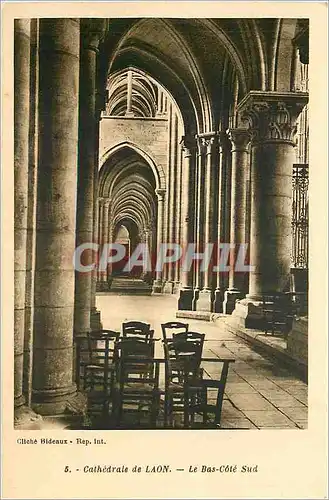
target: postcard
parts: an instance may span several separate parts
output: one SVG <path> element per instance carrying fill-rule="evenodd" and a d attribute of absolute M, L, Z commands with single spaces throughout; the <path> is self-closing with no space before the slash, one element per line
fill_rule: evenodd
<path fill-rule="evenodd" d="M 2 496 L 7 499 L 132 499 L 327 498 L 328 352 L 328 272 L 327 183 L 328 94 L 327 3 L 313 2 L 13 2 L 2 2 L 2 412 Z"/>

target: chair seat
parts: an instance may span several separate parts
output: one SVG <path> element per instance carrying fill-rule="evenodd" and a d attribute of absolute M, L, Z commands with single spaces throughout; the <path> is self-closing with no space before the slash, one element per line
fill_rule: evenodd
<path fill-rule="evenodd" d="M 157 390 L 154 386 L 153 384 L 141 383 L 136 382 L 132 383 L 125 383 L 123 387 L 123 390 L 126 394 L 127 392 L 134 393 L 134 392 L 139 394 L 156 392 Z M 115 388 L 120 391 L 120 387 L 119 384 L 116 384 Z"/>
<path fill-rule="evenodd" d="M 89 370 L 100 371 L 104 371 L 105 368 L 104 365 L 92 364 L 86 363 L 82 363 L 83 366 Z M 107 370 L 110 371 L 114 371 L 115 369 L 115 364 L 114 362 L 110 362 L 107 367 Z"/>
<path fill-rule="evenodd" d="M 168 386 L 168 391 L 171 392 L 179 392 L 183 393 L 184 391 L 184 385 L 183 383 L 175 382 L 170 382 Z M 188 391 L 190 392 L 194 392 L 201 391 L 203 388 L 201 384 L 193 384 L 188 386 Z"/>

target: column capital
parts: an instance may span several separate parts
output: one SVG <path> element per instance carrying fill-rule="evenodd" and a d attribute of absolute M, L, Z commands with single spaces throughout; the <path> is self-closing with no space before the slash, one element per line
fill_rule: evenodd
<path fill-rule="evenodd" d="M 160 189 L 156 189 L 156 191 L 155 191 L 159 201 L 164 201 L 165 196 L 166 192 L 166 190 L 162 188 L 158 188 Z"/>
<path fill-rule="evenodd" d="M 194 137 L 190 136 L 183 136 L 180 142 L 180 144 L 184 153 L 185 157 L 189 157 L 192 156 L 193 152 L 196 147 L 196 141 Z"/>
<path fill-rule="evenodd" d="M 251 140 L 251 135 L 249 131 L 250 130 L 239 128 L 232 128 L 227 130 L 227 136 L 231 143 L 232 147 L 232 152 L 237 151 L 239 151 L 244 152 L 242 151 L 248 152 L 248 146 Z"/>
<path fill-rule="evenodd" d="M 99 44 L 103 38 L 105 34 L 106 30 L 106 21 L 103 19 L 97 19 L 83 18 L 80 23 L 81 37 L 82 43 L 84 48 L 91 50 L 98 51 Z"/>
<path fill-rule="evenodd" d="M 251 139 L 253 143 L 268 141 L 290 142 L 294 145 L 294 138 L 297 131 L 297 119 L 300 113 L 308 101 L 308 93 L 304 92 L 292 93 L 294 92 L 274 92 L 250 91 L 238 105 L 239 120 L 245 127 L 246 123 L 251 134 Z"/>
<path fill-rule="evenodd" d="M 198 136 L 200 143 L 205 149 L 206 154 L 209 155 L 213 152 L 213 148 L 215 144 L 216 146 L 217 140 L 217 134 L 214 132 L 213 132 L 205 134 L 201 134 Z"/>

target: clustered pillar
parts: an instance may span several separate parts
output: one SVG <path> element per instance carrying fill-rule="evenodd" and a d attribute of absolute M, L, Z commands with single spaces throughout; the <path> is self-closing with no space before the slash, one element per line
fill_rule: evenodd
<path fill-rule="evenodd" d="M 247 327 L 257 327 L 260 319 L 263 292 L 289 290 L 290 284 L 291 251 L 292 237 L 291 229 L 292 209 L 292 169 L 295 157 L 294 148 L 295 144 L 294 139 L 296 131 L 296 121 L 301 111 L 307 102 L 307 95 L 302 93 L 250 92 L 239 105 L 239 112 L 242 121 L 248 124 L 252 139 L 251 192 L 251 223 L 250 246 L 250 264 L 254 267 L 250 274 L 249 285 L 249 292 L 246 298 L 237 302 L 234 314 Z"/>
<path fill-rule="evenodd" d="M 80 67 L 79 121 L 78 179 L 77 206 L 76 247 L 86 244 L 93 243 L 94 203 L 95 164 L 96 158 L 95 152 L 96 120 L 96 67 L 99 42 L 103 26 L 103 20 L 98 21 L 98 25 L 93 24 L 91 32 L 90 20 L 81 20 Z M 92 289 L 92 271 L 83 272 L 76 269 L 75 278 L 75 296 L 74 329 L 75 337 L 85 337 L 90 330 L 91 299 Z M 90 248 L 84 250 L 81 256 L 82 266 L 92 266 L 95 262 L 95 252 Z"/>
<path fill-rule="evenodd" d="M 181 243 L 183 252 L 183 256 L 186 254 L 189 244 L 193 242 L 193 221 L 194 199 L 194 187 L 193 178 L 194 174 L 195 152 L 196 147 L 195 140 L 189 137 L 183 137 L 181 143 L 183 151 L 182 180 L 182 232 Z M 193 279 L 192 268 L 188 266 L 185 268 L 181 268 L 181 285 L 180 294 L 178 302 L 178 309 L 184 310 L 185 309 L 189 310 L 192 308 L 193 294 Z"/>
<path fill-rule="evenodd" d="M 244 129 L 230 129 L 228 133 L 232 146 L 231 199 L 230 232 L 230 240 L 231 248 L 229 266 L 229 288 L 225 293 L 225 297 L 223 305 L 223 312 L 230 315 L 234 309 L 236 300 L 243 298 L 246 292 L 246 276 L 244 272 L 236 268 L 237 260 L 240 251 L 244 255 L 244 249 L 247 250 L 245 238 L 246 230 L 247 184 L 249 177 L 249 172 L 250 164 L 248 147 L 250 140 L 250 136 L 248 131 Z"/>
<path fill-rule="evenodd" d="M 215 202 L 214 196 L 215 188 L 215 180 L 217 176 L 215 158 L 215 148 L 217 136 L 214 134 L 207 134 L 201 138 L 205 154 L 205 174 L 203 180 L 201 179 L 201 187 L 204 191 L 203 195 L 204 203 L 204 216 L 203 237 L 199 246 L 199 250 L 204 256 L 204 265 L 198 265 L 198 270 L 203 273 L 204 279 L 203 287 L 200 291 L 198 299 L 196 303 L 196 310 L 212 311 L 213 296 L 214 268 L 214 262 L 213 255 L 215 235 L 214 230 Z"/>
<path fill-rule="evenodd" d="M 157 255 L 159 255 L 160 248 L 164 238 L 164 209 L 165 197 L 166 189 L 157 189 L 156 194 L 158 198 L 157 223 Z M 161 293 L 163 285 L 162 280 L 162 269 L 157 269 L 155 279 L 153 286 L 153 293 Z"/>

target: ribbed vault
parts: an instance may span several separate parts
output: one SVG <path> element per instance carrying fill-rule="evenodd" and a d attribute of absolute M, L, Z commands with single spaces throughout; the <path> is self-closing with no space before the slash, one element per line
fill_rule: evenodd
<path fill-rule="evenodd" d="M 300 22 L 296 19 L 250 19 L 246 18 L 182 19 L 144 18 L 146 19 L 108 19 L 108 31 L 101 49 L 100 81 L 105 90 L 108 76 L 132 66 L 147 73 L 168 90 L 178 104 L 183 116 L 185 134 L 203 133 L 226 127 L 235 110 L 235 103 L 239 101 L 251 90 L 290 91 L 293 77 L 294 41 L 301 31 Z M 136 103 L 136 110 L 144 105 Z M 122 112 L 120 106 L 113 109 Z"/>

